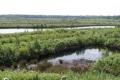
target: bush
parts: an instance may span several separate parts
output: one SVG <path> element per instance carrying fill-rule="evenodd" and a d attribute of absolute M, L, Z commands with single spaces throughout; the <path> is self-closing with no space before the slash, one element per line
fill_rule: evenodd
<path fill-rule="evenodd" d="M 116 55 L 112 55 L 107 57 L 100 60 L 95 64 L 94 69 L 99 71 L 104 72 L 110 73 L 116 75 L 120 75 L 120 54 L 114 54 Z"/>
<path fill-rule="evenodd" d="M 64 49 L 65 47 L 65 43 L 63 42 L 58 42 L 55 47 L 55 52 L 58 52 Z"/>
<path fill-rule="evenodd" d="M 37 40 L 35 41 L 32 43 L 31 43 L 28 45 L 29 49 L 29 53 L 32 59 L 33 58 L 38 58 L 41 53 L 41 48 L 40 44 Z"/>
<path fill-rule="evenodd" d="M 30 56 L 29 52 L 27 47 L 20 47 L 17 51 L 19 52 L 15 54 L 17 55 L 17 61 L 25 59 L 28 60 Z"/>
<path fill-rule="evenodd" d="M 16 58 L 15 57 L 15 53 L 14 55 L 13 51 L 9 48 L 5 49 L 0 49 L 0 65 L 2 65 L 3 67 L 3 65 L 7 67 L 10 67 L 13 62 L 15 62 Z"/>

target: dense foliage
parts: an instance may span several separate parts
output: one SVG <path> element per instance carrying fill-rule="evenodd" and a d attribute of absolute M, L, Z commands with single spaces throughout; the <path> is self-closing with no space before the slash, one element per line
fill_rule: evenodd
<path fill-rule="evenodd" d="M 55 54 L 59 53 L 61 51 L 65 51 L 76 48 L 80 47 L 91 46 L 103 46 L 118 49 L 120 49 L 120 29 L 118 28 L 114 28 L 116 29 L 102 29 L 80 30 L 76 29 L 68 30 L 67 29 L 55 30 L 39 31 L 27 33 L 11 34 L 1 34 L 0 37 L 0 65 L 3 66 L 1 65 L 9 66 L 13 64 L 15 62 L 19 62 L 17 61 L 24 60 L 29 61 L 33 59 L 41 59 L 41 58 L 49 56 Z"/>
<path fill-rule="evenodd" d="M 110 73 L 116 75 L 120 75 L 120 54 L 116 54 L 116 55 L 109 56 L 105 58 L 98 61 L 95 66 L 95 69 L 100 71 Z"/>

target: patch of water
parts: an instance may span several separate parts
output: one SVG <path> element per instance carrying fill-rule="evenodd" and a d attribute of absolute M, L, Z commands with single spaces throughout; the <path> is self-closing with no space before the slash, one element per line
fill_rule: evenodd
<path fill-rule="evenodd" d="M 15 33 L 28 32 L 36 31 L 37 29 L 31 29 L 33 28 L 29 29 L 25 28 L 24 29 L 20 28 L 21 29 L 0 29 L 0 33 L 2 34 Z M 49 30 L 62 29 L 87 29 L 100 28 L 115 28 L 115 26 L 90 26 L 86 27 L 81 27 L 67 28 L 61 28 L 47 29 L 42 29 L 44 32 L 45 30 Z M 38 29 L 38 30 L 39 30 L 39 29 Z M 40 29 L 40 30 L 41 30 L 41 29 Z"/>
<path fill-rule="evenodd" d="M 30 64 L 27 66 L 30 70 L 38 67 L 41 68 L 41 66 L 38 66 L 39 64 L 42 65 L 42 69 L 44 65 L 45 69 L 46 68 L 46 70 L 51 70 L 51 67 L 52 69 L 53 67 L 52 71 L 53 70 L 57 71 L 56 70 L 60 72 L 59 69 L 68 68 L 66 69 L 71 69 L 75 70 L 73 69 L 87 70 L 91 65 L 91 63 L 93 63 L 98 60 L 104 57 L 106 57 L 113 54 L 115 52 L 105 48 L 93 48 L 89 47 L 91 48 L 86 48 L 77 50 L 73 52 L 57 53 L 62 55 L 53 55 L 52 57 L 44 59 L 40 61 L 36 64 Z M 48 67 L 48 64 L 50 64 L 53 66 Z M 47 65 L 47 69 L 46 66 L 46 64 Z"/>
<path fill-rule="evenodd" d="M 110 51 L 105 49 L 95 48 L 85 48 L 87 49 L 78 50 L 69 54 L 61 55 L 63 56 L 58 56 L 48 60 L 48 62 L 49 62 L 55 65 L 56 64 L 60 64 L 60 60 L 62 60 L 62 61 L 71 63 L 75 60 L 83 60 L 81 59 L 92 61 L 96 61 L 102 58 L 103 57 L 105 57 L 110 55 L 113 53 Z"/>
<path fill-rule="evenodd" d="M 12 33 L 16 33 L 27 32 L 31 32 L 36 30 L 34 29 L 0 29 L 0 33 L 5 34 Z"/>

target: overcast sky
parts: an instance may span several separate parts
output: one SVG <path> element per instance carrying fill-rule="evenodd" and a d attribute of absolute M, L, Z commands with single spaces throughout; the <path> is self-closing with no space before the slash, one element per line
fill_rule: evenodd
<path fill-rule="evenodd" d="M 43 15 L 120 15 L 120 0 L 0 0 L 0 14 L 26 14 Z"/>

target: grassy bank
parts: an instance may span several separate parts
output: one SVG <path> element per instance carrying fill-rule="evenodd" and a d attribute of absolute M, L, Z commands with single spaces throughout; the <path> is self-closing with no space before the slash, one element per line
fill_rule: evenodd
<path fill-rule="evenodd" d="M 0 72 L 0 79 L 2 80 L 4 78 L 8 78 L 12 80 L 120 80 L 120 78 L 118 75 L 117 77 L 112 75 L 98 72 L 94 72 L 93 74 L 93 72 L 89 72 L 78 74 L 80 73 L 69 72 L 65 74 L 50 73 L 44 73 L 32 72 L 28 71 L 30 72 L 26 72 L 22 71 L 18 72 L 4 71 L 5 72 Z M 65 77 L 68 79 L 62 79 L 60 78 L 64 78 Z"/>
<path fill-rule="evenodd" d="M 22 71 L 18 72 L 4 71 L 5 72 L 0 72 L 0 79 L 2 80 L 4 78 L 8 78 L 12 80 L 119 80 L 120 78 L 119 76 L 115 76 L 108 74 L 104 73 L 100 72 L 102 73 L 98 72 L 88 72 L 80 74 L 72 72 L 71 71 L 65 74 L 50 73 L 43 73 L 33 72 L 29 71 L 29 72 Z M 66 76 L 66 79 L 61 79 L 64 78 L 65 78 Z"/>
<path fill-rule="evenodd" d="M 11 66 L 14 62 L 18 61 L 23 60 L 29 61 L 33 59 L 41 59 L 41 58 L 56 54 L 62 51 L 68 51 L 71 49 L 79 48 L 87 46 L 103 46 L 111 48 L 120 50 L 120 29 L 118 28 L 114 28 L 116 29 L 99 29 L 79 30 L 75 29 L 71 30 L 67 30 L 61 29 L 62 30 L 44 31 L 39 31 L 27 33 L 11 34 L 1 34 L 0 37 L 0 64 L 6 66 Z"/>

